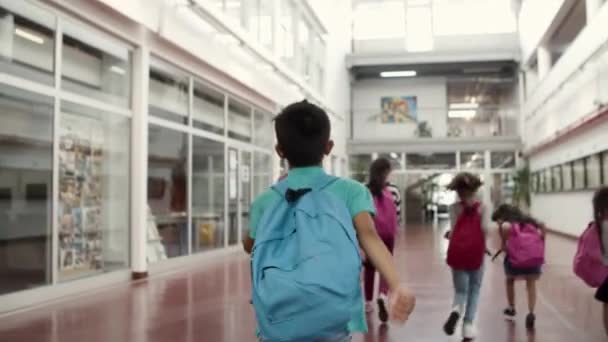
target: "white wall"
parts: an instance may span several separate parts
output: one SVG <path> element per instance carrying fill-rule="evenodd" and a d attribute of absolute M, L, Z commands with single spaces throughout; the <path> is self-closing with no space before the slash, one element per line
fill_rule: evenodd
<path fill-rule="evenodd" d="M 381 79 L 374 79 L 357 81 L 353 86 L 353 117 L 354 139 L 372 140 L 377 139 L 403 139 L 415 137 L 414 133 L 417 127 L 415 123 L 395 124 L 382 124 L 377 115 L 381 113 L 381 98 L 387 96 L 416 96 L 418 108 L 418 122 L 427 121 L 432 129 L 433 137 L 444 137 L 447 132 L 447 79 L 442 77 L 421 78 Z"/>
<path fill-rule="evenodd" d="M 336 144 L 334 154 L 340 156 L 346 156 L 346 143 L 348 134 L 350 111 L 350 75 L 343 57 L 351 51 L 351 39 L 352 35 L 351 24 L 352 0 L 335 0 L 331 1 L 321 0 L 309 0 L 309 4 L 317 14 L 327 30 L 327 52 L 325 68 L 324 93 L 328 105 L 333 111 L 345 119 L 332 121 L 332 137 Z M 340 12 L 339 16 L 335 15 Z"/>
<path fill-rule="evenodd" d="M 521 45 L 522 57 L 522 61 L 528 62 L 543 38 L 556 19 L 556 16 L 562 7 L 568 2 L 572 3 L 572 0 L 524 0 L 521 6 L 519 17 L 519 36 Z"/>
<path fill-rule="evenodd" d="M 604 49 L 598 53 L 597 49 L 608 41 L 608 33 L 605 28 L 605 24 L 608 20 L 608 6 L 604 5 L 545 77 L 524 104 L 522 113 L 524 122 L 524 142 L 528 151 L 546 143 L 578 126 L 582 122 L 598 114 L 600 103 L 608 103 L 608 50 Z M 592 191 L 574 191 L 550 194 L 537 194 L 532 197 L 532 213 L 546 222 L 553 229 L 572 235 L 579 235 L 592 218 L 591 205 Z M 596 153 L 608 149 L 608 121 L 604 120 L 584 130 L 530 156 L 530 167 L 533 172 Z"/>
<path fill-rule="evenodd" d="M 438 36 L 434 36 L 433 41 L 433 49 L 428 53 L 436 55 L 460 53 L 466 53 L 473 56 L 478 53 L 482 53 L 486 54 L 490 51 L 496 53 L 500 52 L 507 53 L 513 53 L 519 51 L 519 42 L 517 33 L 505 33 L 503 34 L 488 34 L 466 35 Z M 406 40 L 403 38 L 388 38 L 386 39 L 354 40 L 354 52 L 358 54 L 393 54 L 400 53 L 417 54 L 406 51 Z"/>

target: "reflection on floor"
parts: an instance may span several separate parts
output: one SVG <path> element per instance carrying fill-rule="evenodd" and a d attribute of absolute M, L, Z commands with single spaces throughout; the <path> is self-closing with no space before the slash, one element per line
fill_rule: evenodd
<path fill-rule="evenodd" d="M 249 265 L 246 256 L 240 254 L 223 259 L 219 262 L 177 272 L 136 284 L 119 286 L 54 304 L 0 318 L 0 341 L 104 342 L 115 341 L 214 341 L 255 341 L 253 334 L 255 322 L 250 304 Z M 501 262 L 487 263 L 478 322 L 480 332 L 477 341 L 532 341 L 536 342 L 577 341 L 607 341 L 602 332 L 600 305 L 593 300 L 593 291 L 587 288 L 571 274 L 570 266 L 575 247 L 575 241 L 553 236 L 548 240 L 548 264 L 541 282 L 536 334 L 526 334 L 523 320 L 526 306 L 523 283 L 518 286 L 518 307 L 520 314 L 514 324 L 503 320 L 501 313 L 505 303 Z M 381 326 L 375 317 L 370 318 L 370 333 L 366 336 L 355 336 L 354 341 L 458 341 L 458 337 L 448 338 L 443 335 L 441 327 L 449 308 L 452 294 L 449 271 L 442 260 L 446 245 L 439 230 L 428 227 L 409 227 L 399 238 L 395 256 L 405 283 L 409 284 L 418 296 L 418 308 L 406 326 Z"/>

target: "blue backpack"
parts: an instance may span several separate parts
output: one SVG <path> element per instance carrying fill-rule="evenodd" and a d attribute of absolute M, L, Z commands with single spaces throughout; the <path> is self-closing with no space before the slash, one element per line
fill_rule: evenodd
<path fill-rule="evenodd" d="M 311 189 L 288 189 L 286 179 L 271 188 L 282 196 L 275 206 L 266 210 L 259 222 L 251 262 L 254 306 L 260 335 L 264 341 L 310 341 L 329 334 L 344 331 L 352 317 L 360 313 L 362 302 L 360 284 L 361 262 L 357 239 L 350 214 L 345 204 L 330 193 L 322 190 L 339 179 L 328 175 L 319 176 Z"/>

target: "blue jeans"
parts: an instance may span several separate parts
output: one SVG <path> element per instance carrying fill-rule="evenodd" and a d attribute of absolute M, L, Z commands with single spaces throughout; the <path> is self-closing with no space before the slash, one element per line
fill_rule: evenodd
<path fill-rule="evenodd" d="M 454 307 L 459 307 L 461 314 L 465 308 L 464 323 L 471 323 L 474 321 L 476 314 L 478 305 L 481 286 L 484 271 L 483 266 L 478 270 L 471 271 L 452 270 L 454 290 L 455 290 L 454 301 Z"/>
<path fill-rule="evenodd" d="M 351 342 L 352 340 L 352 336 L 347 332 L 342 332 L 344 333 L 340 333 L 330 336 L 319 338 L 313 341 L 314 342 Z M 265 342 L 262 339 L 261 342 Z"/>

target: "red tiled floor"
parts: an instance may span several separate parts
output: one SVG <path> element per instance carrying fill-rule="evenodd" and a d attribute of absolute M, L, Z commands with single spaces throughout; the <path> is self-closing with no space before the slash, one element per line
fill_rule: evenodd
<path fill-rule="evenodd" d="M 255 341 L 253 334 L 255 322 L 252 308 L 249 303 L 250 293 L 248 261 L 246 255 L 235 255 L 216 263 L 154 278 L 146 282 L 113 287 L 46 306 L 0 318 L 0 341 L 99 342 L 214 341 Z M 593 291 L 587 288 L 571 274 L 570 265 L 575 247 L 575 241 L 553 236 L 548 240 L 547 265 L 539 287 L 538 322 L 536 335 L 528 335 L 525 331 L 523 321 L 526 305 L 523 283 L 517 288 L 520 315 L 514 324 L 503 320 L 501 313 L 505 303 L 502 267 L 500 262 L 487 264 L 478 319 L 479 331 L 478 341 L 525 341 L 529 342 L 584 341 L 607 341 L 602 332 L 600 305 L 593 300 Z M 418 298 L 418 307 L 406 326 L 381 326 L 375 317 L 370 318 L 370 333 L 365 336 L 355 336 L 354 341 L 416 341 L 458 341 L 443 335 L 441 327 L 450 306 L 452 293 L 449 270 L 442 261 L 446 245 L 438 229 L 421 227 L 409 229 L 399 237 L 395 257 L 404 281 L 414 290 Z"/>

